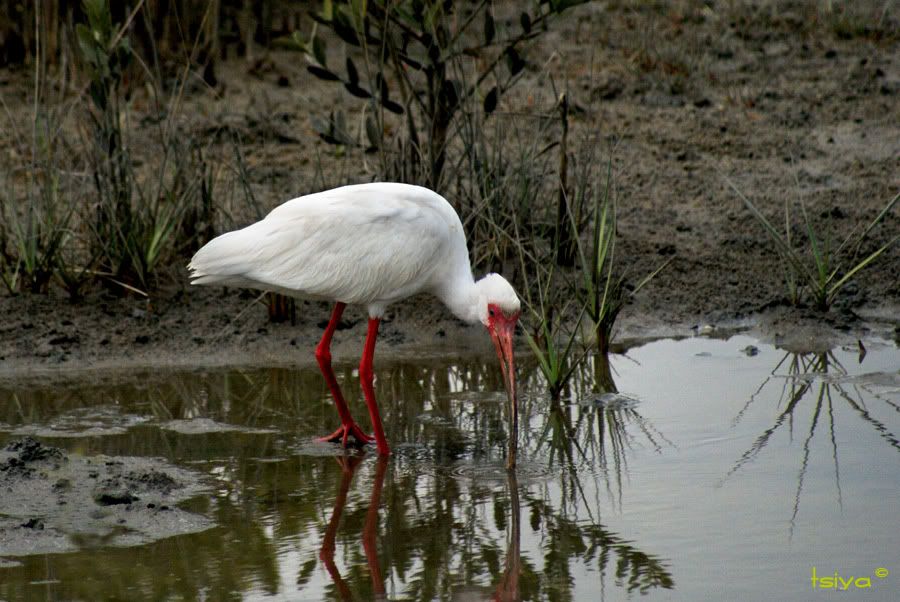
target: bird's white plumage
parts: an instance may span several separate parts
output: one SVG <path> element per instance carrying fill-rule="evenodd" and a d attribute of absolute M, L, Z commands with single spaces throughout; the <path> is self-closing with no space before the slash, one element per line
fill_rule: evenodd
<path fill-rule="evenodd" d="M 371 318 L 359 371 L 380 455 L 390 454 L 372 388 L 372 360 L 379 319 L 388 304 L 419 292 L 429 292 L 440 298 L 457 317 L 469 322 L 481 321 L 489 330 L 500 360 L 511 406 L 514 442 L 517 420 L 512 339 L 521 304 L 511 285 L 501 275 L 489 274 L 477 282 L 473 279 L 462 225 L 455 211 L 443 197 L 423 187 L 383 183 L 343 187 L 294 199 L 274 209 L 266 218 L 245 228 L 216 237 L 197 252 L 188 266 L 194 284 L 219 284 L 272 290 L 295 296 L 366 305 Z M 372 441 L 353 420 L 334 379 L 329 349 L 334 328 L 344 308 L 338 303 L 316 351 L 341 418 L 342 426 L 325 440 L 346 443 L 349 435 L 361 442 Z M 514 444 L 507 467 L 515 466 Z"/>
<path fill-rule="evenodd" d="M 425 188 L 404 184 L 374 183 L 343 187 L 290 200 L 273 210 L 262 220 L 240 230 L 224 234 L 211 241 L 196 253 L 189 266 L 193 283 L 249 287 L 280 292 L 300 297 L 367 305 L 371 315 L 380 315 L 387 304 L 418 292 L 430 292 L 442 298 L 458 316 L 473 321 L 482 317 L 466 306 L 476 302 L 474 286 L 461 222 L 450 204 L 441 196 Z M 517 307 L 519 300 L 507 285 Z"/>
<path fill-rule="evenodd" d="M 513 288 L 505 278 L 498 274 L 490 273 L 475 283 L 475 288 L 480 299 L 478 305 L 486 307 L 488 303 L 494 303 L 504 312 L 511 315 L 520 312 L 520 301 Z M 480 321 L 485 321 L 483 316 Z"/>

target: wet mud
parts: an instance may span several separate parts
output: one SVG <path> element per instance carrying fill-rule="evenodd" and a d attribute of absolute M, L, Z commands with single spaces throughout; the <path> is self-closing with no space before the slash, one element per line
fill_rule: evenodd
<path fill-rule="evenodd" d="M 98 455 L 82 456 L 47 445 L 31 437 L 11 440 L 0 454 L 0 556 L 16 556 L 68 552 L 92 545 L 118 547 L 142 545 L 180 534 L 195 533 L 211 528 L 214 524 L 209 518 L 178 508 L 179 503 L 206 491 L 199 474 L 154 458 Z"/>

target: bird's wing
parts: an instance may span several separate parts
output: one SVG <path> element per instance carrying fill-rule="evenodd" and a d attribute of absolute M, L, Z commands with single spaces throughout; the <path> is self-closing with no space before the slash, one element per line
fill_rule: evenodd
<path fill-rule="evenodd" d="M 361 188 L 354 192 L 338 189 L 295 199 L 276 208 L 265 219 L 243 229 L 225 234 L 213 240 L 196 253 L 190 265 L 195 283 L 220 283 L 290 291 L 302 296 L 354 303 L 390 302 L 427 288 L 451 238 L 451 229 L 442 214 L 430 203 L 409 195 L 398 196 L 387 190 Z"/>

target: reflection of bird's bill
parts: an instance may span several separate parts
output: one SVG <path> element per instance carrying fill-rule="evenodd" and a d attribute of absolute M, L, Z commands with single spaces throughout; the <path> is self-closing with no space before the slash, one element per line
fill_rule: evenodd
<path fill-rule="evenodd" d="M 369 568 L 375 600 L 386 600 L 384 582 L 379 561 L 376 540 L 378 525 L 378 514 L 383 486 L 388 464 L 388 457 L 379 453 L 376 460 L 375 472 L 369 506 L 367 512 L 362 536 L 364 551 Z"/>
<path fill-rule="evenodd" d="M 521 599 L 520 595 L 519 586 L 521 571 L 521 508 L 519 498 L 518 484 L 515 471 L 507 471 L 507 483 L 509 498 L 509 511 L 510 515 L 508 541 L 504 572 L 497 584 L 492 600 L 500 602 L 517 602 Z"/>

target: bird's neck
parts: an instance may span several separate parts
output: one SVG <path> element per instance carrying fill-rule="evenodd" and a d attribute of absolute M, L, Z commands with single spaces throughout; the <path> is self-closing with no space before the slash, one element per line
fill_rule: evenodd
<path fill-rule="evenodd" d="M 440 290 L 437 295 L 456 317 L 468 323 L 475 323 L 481 321 L 479 306 L 479 292 L 471 271 L 459 271 L 456 278 Z"/>

